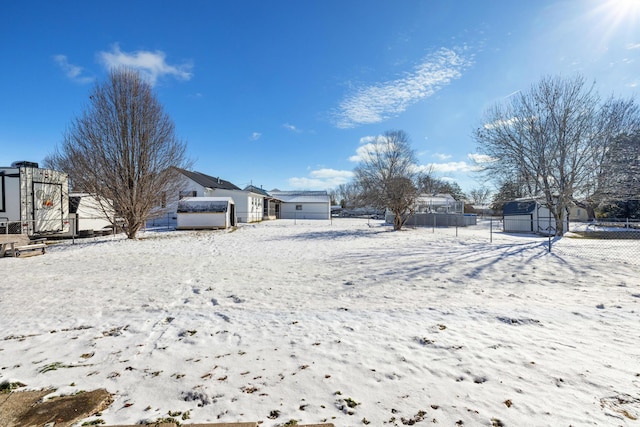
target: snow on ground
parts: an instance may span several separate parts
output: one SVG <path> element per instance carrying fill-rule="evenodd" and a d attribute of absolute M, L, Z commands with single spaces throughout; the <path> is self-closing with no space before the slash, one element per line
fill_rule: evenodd
<path fill-rule="evenodd" d="M 151 421 L 171 416 L 184 423 L 263 421 L 262 426 L 277 426 L 296 420 L 300 423 L 334 422 L 335 426 L 432 424 L 538 426 L 636 425 L 640 412 L 640 285 L 638 262 L 579 256 L 586 240 L 563 238 L 548 253 L 547 239 L 496 233 L 490 243 L 486 225 L 457 230 L 420 228 L 394 232 L 377 220 L 341 219 L 331 221 L 275 221 L 241 226 L 235 231 L 147 231 L 135 242 L 116 235 L 55 244 L 45 256 L 0 259 L 0 381 L 22 382 L 30 389 L 55 387 L 54 397 L 102 387 L 115 394 L 114 404 L 99 416 L 108 425 Z M 626 241 L 619 251 L 626 253 L 634 242 Z"/>

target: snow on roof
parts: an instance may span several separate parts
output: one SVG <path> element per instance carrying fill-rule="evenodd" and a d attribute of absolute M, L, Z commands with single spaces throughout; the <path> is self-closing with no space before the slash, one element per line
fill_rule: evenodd
<path fill-rule="evenodd" d="M 234 201 L 232 197 L 185 197 L 180 200 L 180 202 L 227 202 L 234 203 Z"/>

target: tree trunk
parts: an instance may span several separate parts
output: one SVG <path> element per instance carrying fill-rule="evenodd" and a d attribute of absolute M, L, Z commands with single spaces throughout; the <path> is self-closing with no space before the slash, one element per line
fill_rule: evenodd
<path fill-rule="evenodd" d="M 398 231 L 401 230 L 402 227 L 404 222 L 402 219 L 402 215 L 398 214 L 395 214 L 394 217 L 394 231 Z"/>
<path fill-rule="evenodd" d="M 564 218 L 560 215 L 561 216 L 556 215 L 555 218 L 556 229 L 555 236 L 563 236 L 565 230 L 564 229 Z"/>

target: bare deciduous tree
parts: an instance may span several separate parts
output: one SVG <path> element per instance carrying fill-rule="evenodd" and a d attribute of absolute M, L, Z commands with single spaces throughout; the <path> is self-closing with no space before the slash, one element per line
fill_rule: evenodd
<path fill-rule="evenodd" d="M 491 190 L 482 186 L 477 188 L 473 188 L 469 193 L 469 200 L 472 204 L 481 205 L 486 205 L 489 200 L 491 194 Z"/>
<path fill-rule="evenodd" d="M 443 179 L 435 177 L 433 165 L 422 171 L 419 178 L 419 188 L 421 193 L 426 195 L 447 194 L 451 195 L 455 200 L 460 201 L 464 200 L 466 196 L 457 182 Z"/>
<path fill-rule="evenodd" d="M 336 202 L 343 208 L 351 209 L 354 208 L 357 202 L 358 190 L 357 185 L 353 182 L 349 182 L 347 183 L 338 185 L 335 191 Z"/>
<path fill-rule="evenodd" d="M 611 144 L 603 162 L 603 171 L 601 179 L 599 181 L 598 196 L 599 202 L 618 201 L 623 201 L 631 199 L 640 200 L 640 130 L 630 134 L 622 134 Z"/>
<path fill-rule="evenodd" d="M 501 184 L 497 192 L 493 196 L 491 202 L 491 209 L 498 211 L 503 211 L 504 205 L 508 202 L 524 196 L 523 187 L 519 183 L 511 181 L 506 181 Z"/>
<path fill-rule="evenodd" d="M 178 174 L 174 167 L 187 168 L 189 163 L 185 158 L 186 144 L 176 137 L 174 124 L 155 96 L 151 87 L 136 71 L 126 68 L 119 68 L 111 71 L 106 81 L 96 84 L 90 96 L 90 102 L 80 117 L 75 118 L 65 133 L 61 147 L 48 157 L 47 162 L 69 173 L 71 182 L 75 191 L 83 191 L 98 195 L 102 203 L 108 203 L 123 220 L 128 238 L 134 238 L 147 219 L 154 215 L 161 207 L 166 197 L 178 192 Z"/>
<path fill-rule="evenodd" d="M 612 98 L 602 103 L 593 86 L 586 85 L 583 77 L 577 76 L 571 78 L 545 77 L 528 91 L 514 95 L 506 105 L 497 105 L 487 111 L 483 126 L 474 132 L 481 152 L 494 160 L 483 164 L 485 170 L 493 177 L 503 181 L 510 179 L 523 182 L 529 196 L 542 196 L 555 220 L 556 235 L 562 235 L 564 231 L 563 223 L 569 203 L 579 196 L 584 198 L 592 188 L 599 175 L 603 158 L 611 142 L 637 115 L 637 109 L 632 101 L 620 101 Z"/>
<path fill-rule="evenodd" d="M 386 132 L 368 145 L 360 160 L 360 164 L 355 170 L 355 182 L 360 191 L 359 196 L 361 206 L 368 206 L 383 210 L 388 209 L 394 214 L 394 230 L 400 230 L 407 220 L 413 213 L 418 192 L 416 183 L 418 175 L 416 164 L 416 155 L 410 144 L 409 136 L 402 130 Z"/>

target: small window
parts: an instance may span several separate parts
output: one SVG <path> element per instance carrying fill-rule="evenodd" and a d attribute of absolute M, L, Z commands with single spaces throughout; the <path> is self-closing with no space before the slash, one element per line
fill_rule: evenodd
<path fill-rule="evenodd" d="M 296 209 L 297 211 L 301 211 L 302 209 L 302 205 L 296 205 Z"/>

